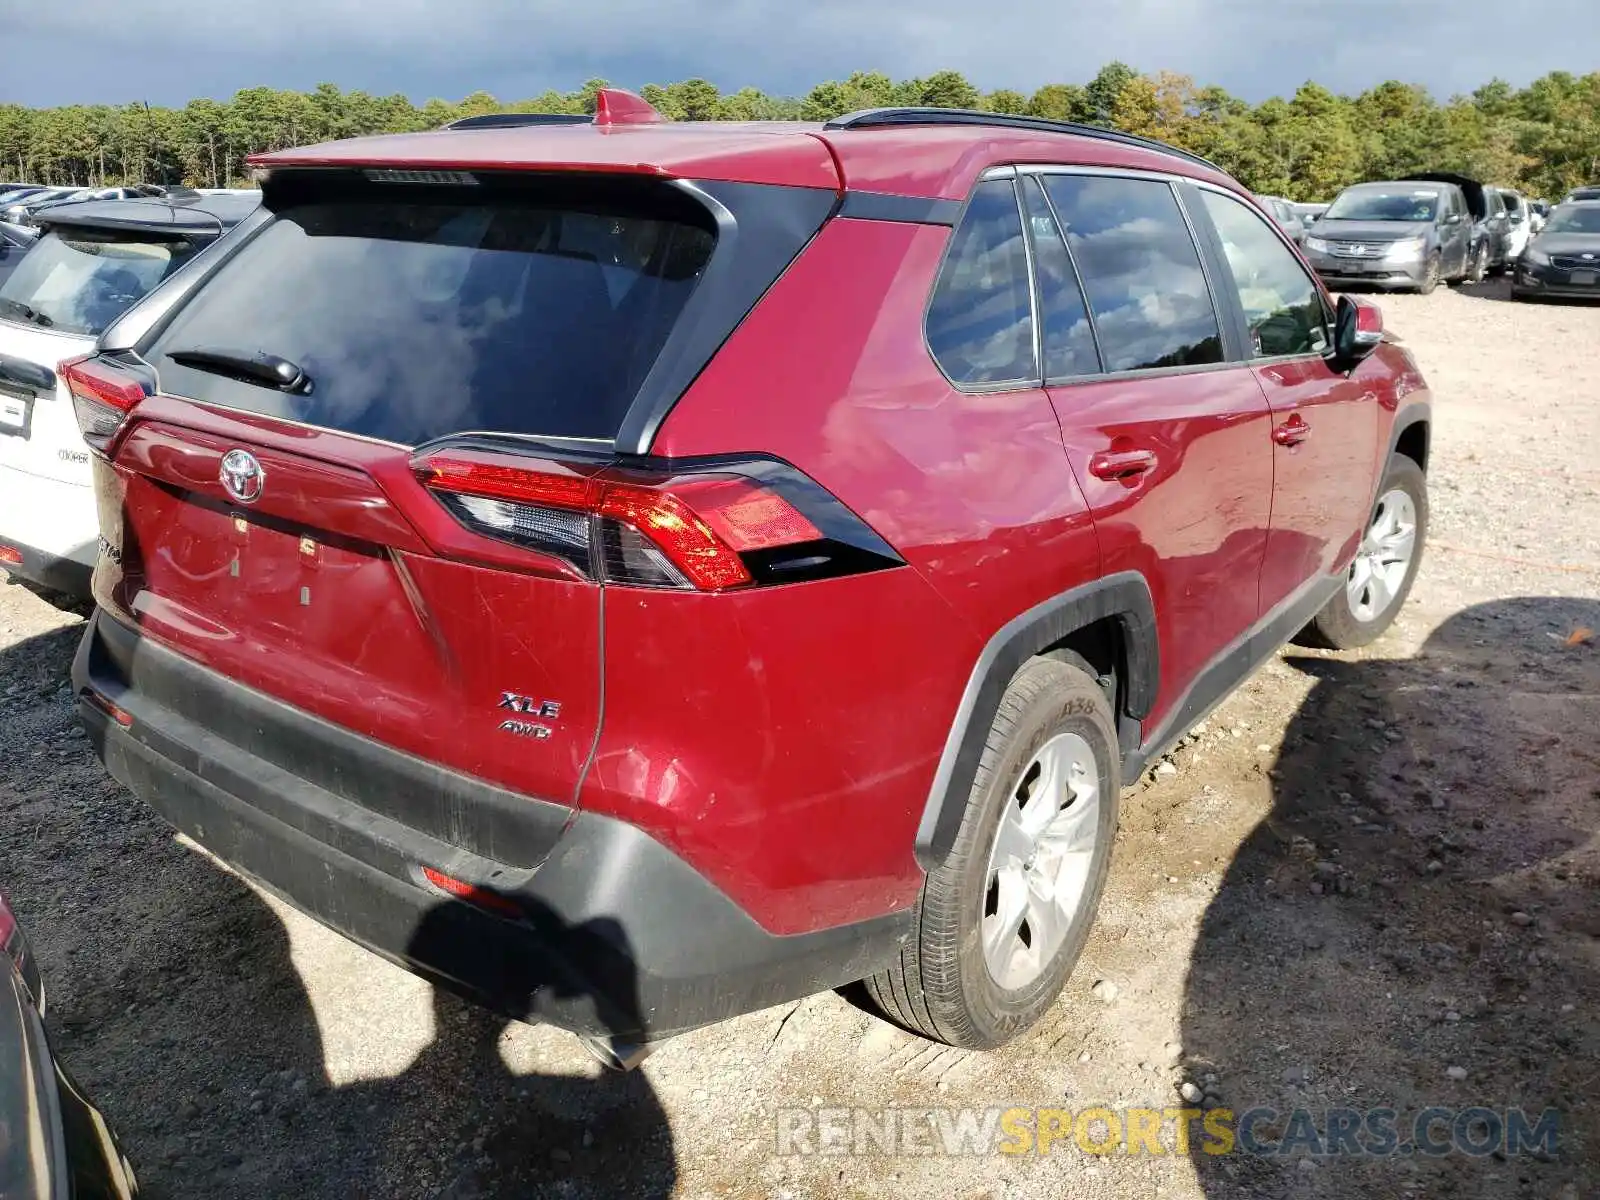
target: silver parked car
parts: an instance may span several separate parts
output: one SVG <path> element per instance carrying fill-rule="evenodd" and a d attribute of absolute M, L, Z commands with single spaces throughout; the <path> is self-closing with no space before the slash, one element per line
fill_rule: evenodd
<path fill-rule="evenodd" d="M 1306 233 L 1306 224 L 1296 210 L 1296 206 L 1284 198 L 1273 196 L 1257 195 L 1257 200 L 1269 213 L 1296 245 L 1302 245 Z"/>

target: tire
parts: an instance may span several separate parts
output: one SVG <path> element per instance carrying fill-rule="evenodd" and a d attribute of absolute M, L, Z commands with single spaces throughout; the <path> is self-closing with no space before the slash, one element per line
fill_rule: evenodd
<path fill-rule="evenodd" d="M 1466 272 L 1459 282 L 1463 284 L 1477 284 L 1483 282 L 1488 272 L 1488 249 L 1486 244 L 1480 244 L 1469 256 Z"/>
<path fill-rule="evenodd" d="M 1436 251 L 1428 259 L 1423 278 L 1416 286 L 1415 291 L 1420 295 L 1429 295 L 1435 291 L 1440 281 L 1441 264 L 1439 255 Z"/>
<path fill-rule="evenodd" d="M 913 932 L 893 965 L 864 982 L 869 997 L 886 1019 L 925 1037 L 969 1050 L 992 1050 L 1033 1026 L 1058 997 L 1084 946 L 1106 883 L 1120 794 L 1120 760 L 1110 701 L 1085 665 L 1041 657 L 1025 664 L 1010 683 L 993 722 L 953 848 L 943 863 L 929 872 L 918 900 Z M 1022 897 L 1039 897 L 1025 885 L 1050 879 L 1078 898 L 1069 915 L 1062 904 L 1022 905 Z M 1035 826 L 1057 834 L 1035 843 L 1026 861 L 1007 852 L 1032 813 Z M 1013 936 L 1001 939 L 1003 904 L 1024 914 Z M 1075 786 L 1040 790 L 1051 776 L 1075 779 Z M 1060 808 L 1028 809 L 1048 795 Z M 1030 920 L 1038 917 L 1040 930 L 1030 933 Z"/>
<path fill-rule="evenodd" d="M 1353 649 L 1370 644 L 1387 631 L 1404 606 L 1422 559 L 1428 524 L 1426 477 L 1414 460 L 1397 455 L 1391 459 L 1357 556 L 1345 577 L 1345 583 L 1297 639 L 1304 644 L 1330 649 Z M 1383 556 L 1395 554 L 1398 534 L 1389 534 L 1379 541 L 1379 531 L 1405 527 L 1407 521 L 1409 504 L 1410 546 L 1403 569 Z M 1378 588 L 1386 597 L 1378 604 Z"/>

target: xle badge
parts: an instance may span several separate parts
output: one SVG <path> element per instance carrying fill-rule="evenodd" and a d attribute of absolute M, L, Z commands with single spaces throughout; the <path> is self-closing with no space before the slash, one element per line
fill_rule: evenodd
<path fill-rule="evenodd" d="M 503 692 L 498 707 L 521 715 L 553 720 L 559 717 L 561 709 L 559 701 L 538 700 L 511 692 Z M 551 727 L 533 721 L 510 718 L 501 723 L 500 730 L 521 737 L 543 740 L 552 737 Z"/>

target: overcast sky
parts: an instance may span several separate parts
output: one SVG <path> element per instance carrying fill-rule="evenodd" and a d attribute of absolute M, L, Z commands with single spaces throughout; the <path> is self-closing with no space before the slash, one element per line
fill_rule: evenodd
<path fill-rule="evenodd" d="M 1600 24 L 1595 0 L 1543 0 L 1535 5 L 1490 0 L 920 0 L 520 0 L 0 0 L 0 100 L 45 105 L 79 102 L 180 104 L 196 96 L 224 97 L 251 85 L 304 89 L 326 80 L 348 89 L 455 99 L 481 87 L 507 100 L 576 87 L 594 75 L 631 88 L 701 74 L 729 92 L 747 84 L 785 95 L 858 69 L 879 69 L 899 78 L 955 67 L 984 89 L 1086 81 L 1105 62 L 1119 58 L 1142 70 L 1174 69 L 1254 100 L 1287 93 L 1309 78 L 1350 93 L 1392 77 L 1424 84 L 1442 98 L 1499 76 L 1520 85 L 1550 70 L 1600 70 Z"/>

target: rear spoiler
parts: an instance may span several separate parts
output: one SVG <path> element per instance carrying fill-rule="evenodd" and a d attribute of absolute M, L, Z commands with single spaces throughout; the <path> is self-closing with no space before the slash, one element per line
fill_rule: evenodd
<path fill-rule="evenodd" d="M 216 216 L 200 208 L 176 207 L 165 200 L 153 198 L 149 200 L 90 200 L 53 207 L 36 214 L 35 222 L 43 230 L 68 228 L 137 233 L 158 236 L 186 238 L 192 240 L 217 238 L 225 231 L 224 223 Z"/>
<path fill-rule="evenodd" d="M 662 123 L 665 117 L 640 96 L 622 89 L 602 88 L 595 95 L 596 110 L 593 115 L 543 113 L 531 114 L 500 113 L 484 114 L 463 118 L 442 127 L 447 130 L 498 129 L 534 126 L 594 125 L 603 127 Z"/>

